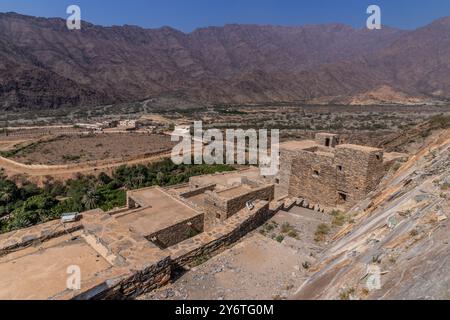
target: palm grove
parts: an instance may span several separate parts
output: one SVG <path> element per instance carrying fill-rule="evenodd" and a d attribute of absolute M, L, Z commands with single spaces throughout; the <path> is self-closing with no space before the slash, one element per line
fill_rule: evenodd
<path fill-rule="evenodd" d="M 163 187 L 187 182 L 190 177 L 200 175 L 235 170 L 231 167 L 226 165 L 175 165 L 169 160 L 147 165 L 122 166 L 115 170 L 111 176 L 101 172 L 98 176 L 91 175 L 87 176 L 78 175 L 64 183 L 48 178 L 42 188 L 24 179 L 18 182 L 10 180 L 3 172 L 0 172 L 0 232 L 4 233 L 60 218 L 63 213 L 72 212 L 80 212 L 100 208 L 105 211 L 124 206 L 126 202 L 126 190 L 135 189 L 158 185 Z"/>

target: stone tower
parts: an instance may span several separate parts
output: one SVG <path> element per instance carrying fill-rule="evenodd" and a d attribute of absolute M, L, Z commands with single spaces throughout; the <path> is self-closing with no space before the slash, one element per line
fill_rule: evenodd
<path fill-rule="evenodd" d="M 280 170 L 277 181 L 288 196 L 303 198 L 313 205 L 332 208 L 338 207 L 349 208 L 375 189 L 384 174 L 383 152 L 381 149 L 349 144 L 339 145 L 340 141 L 339 135 L 326 133 L 319 133 L 313 141 L 294 141 L 280 144 Z"/>

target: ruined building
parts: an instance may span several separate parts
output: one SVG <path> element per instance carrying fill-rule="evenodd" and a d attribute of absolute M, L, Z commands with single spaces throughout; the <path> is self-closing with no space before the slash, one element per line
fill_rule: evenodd
<path fill-rule="evenodd" d="M 286 142 L 280 145 L 280 171 L 276 181 L 284 193 L 292 197 L 299 197 L 304 199 L 312 205 L 318 205 L 324 208 L 333 208 L 338 207 L 349 208 L 376 188 L 386 171 L 388 161 L 384 161 L 384 155 L 383 150 L 370 147 L 348 144 L 340 144 L 340 136 L 335 134 L 321 133 L 316 135 L 315 141 L 310 140 Z"/>
<path fill-rule="evenodd" d="M 259 168 L 254 167 L 238 171 L 193 177 L 189 183 L 165 188 L 156 187 L 127 191 L 127 206 L 107 212 L 96 210 L 82 213 L 77 221 L 67 223 L 58 220 L 0 235 L 0 273 L 9 275 L 0 279 L 0 299 L 113 299 L 133 298 L 166 284 L 172 278 L 173 271 L 196 262 L 214 254 L 233 244 L 264 223 L 279 211 L 290 211 L 294 206 L 327 208 L 348 207 L 376 188 L 391 160 L 395 159 L 396 155 L 383 155 L 383 150 L 355 145 L 341 144 L 339 136 L 330 134 L 319 134 L 315 141 L 293 141 L 280 145 L 281 167 L 278 177 L 261 177 Z M 68 279 L 76 269 L 83 271 L 79 286 L 68 285 Z"/>
<path fill-rule="evenodd" d="M 100 209 L 82 213 L 77 221 L 65 223 L 58 220 L 0 235 L 0 274 L 7 276 L 0 278 L 0 299 L 115 299 L 132 298 L 166 284 L 171 278 L 174 270 L 193 263 L 229 246 L 262 224 L 279 210 L 293 206 L 295 201 L 274 202 L 274 185 L 256 181 L 259 171 L 254 169 L 191 178 L 190 183 L 166 188 L 154 187 L 128 191 L 126 207 L 104 212 Z M 78 269 L 82 271 L 79 286 L 67 280 L 76 278 Z"/>

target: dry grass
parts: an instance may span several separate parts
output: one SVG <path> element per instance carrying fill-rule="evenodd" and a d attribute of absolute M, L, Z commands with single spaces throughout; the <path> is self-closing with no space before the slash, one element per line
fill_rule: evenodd
<path fill-rule="evenodd" d="M 329 226 L 326 224 L 319 224 L 315 233 L 315 235 L 314 239 L 316 242 L 320 242 L 324 241 L 326 237 L 329 233 L 331 230 L 330 226 Z"/>

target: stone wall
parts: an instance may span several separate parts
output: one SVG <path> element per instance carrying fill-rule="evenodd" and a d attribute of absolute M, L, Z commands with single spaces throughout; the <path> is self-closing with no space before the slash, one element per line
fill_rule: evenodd
<path fill-rule="evenodd" d="M 281 150 L 280 155 L 280 166 L 278 180 L 274 183 L 278 183 L 280 192 L 282 194 L 288 195 L 289 191 L 290 181 L 292 174 L 292 164 L 297 154 L 297 152 L 286 150 Z"/>
<path fill-rule="evenodd" d="M 163 249 L 167 248 L 192 237 L 204 231 L 204 214 L 202 213 L 192 218 L 187 220 L 171 226 L 163 230 L 161 230 L 147 237 L 147 239 L 155 244 L 159 247 Z"/>
<path fill-rule="evenodd" d="M 235 214 L 242 209 L 246 207 L 247 202 L 252 201 L 261 200 L 272 201 L 274 198 L 274 192 L 275 188 L 274 185 L 268 185 L 253 189 L 246 193 L 229 199 L 225 199 L 221 197 L 219 193 L 213 192 L 206 192 L 207 196 L 205 199 L 205 206 L 208 215 L 213 216 L 223 221 L 227 219 Z M 233 187 L 234 188 L 238 188 L 241 186 Z"/>
<path fill-rule="evenodd" d="M 42 243 L 52 239 L 57 238 L 63 235 L 83 229 L 83 224 L 79 221 L 71 223 L 61 224 L 59 220 L 55 220 L 50 222 L 27 228 L 0 235 L 0 257 L 16 251 L 21 250 L 29 246 Z"/>
<path fill-rule="evenodd" d="M 317 133 L 315 137 L 315 141 L 320 145 L 325 147 L 334 148 L 340 143 L 340 140 L 339 135 L 335 134 L 325 133 Z"/>
<path fill-rule="evenodd" d="M 75 291 L 66 289 L 48 298 L 55 300 L 74 299 L 79 300 L 116 299 L 131 299 L 165 285 L 170 281 L 173 270 L 182 266 L 195 263 L 220 251 L 233 244 L 271 218 L 278 210 L 295 205 L 296 200 L 292 199 L 281 203 L 269 202 L 260 200 L 255 202 L 255 206 L 253 210 L 242 209 L 223 223 L 209 231 L 183 241 L 166 249 L 162 250 L 141 236 L 121 224 L 112 216 L 100 210 L 94 210 L 84 213 L 81 221 L 63 226 L 57 221 L 0 236 L 0 248 L 6 252 L 20 246 L 30 245 L 35 241 L 43 241 L 52 237 L 56 237 L 72 230 L 80 230 L 80 237 L 112 266 L 96 273 L 94 277 L 88 279 L 82 278 L 82 290 Z M 198 226 L 202 223 L 198 220 L 193 222 Z M 175 231 L 163 230 L 168 234 Z"/>
<path fill-rule="evenodd" d="M 196 196 L 206 192 L 207 191 L 212 191 L 216 188 L 216 184 L 211 184 L 202 187 L 196 188 L 190 191 L 182 193 L 179 196 L 183 198 L 188 198 Z"/>
<path fill-rule="evenodd" d="M 96 283 L 82 283 L 82 292 L 71 291 L 57 297 L 59 299 L 81 299 L 86 300 L 95 299 L 129 299 L 151 291 L 165 284 L 170 280 L 171 270 L 171 259 L 165 252 L 141 236 L 122 225 L 112 216 L 99 210 L 96 210 L 83 214 L 84 238 L 91 246 L 111 264 L 111 268 L 97 275 Z"/>
<path fill-rule="evenodd" d="M 338 192 L 342 192 L 348 195 L 348 197 L 346 201 L 352 204 L 362 199 L 370 192 L 375 189 L 384 174 L 383 157 L 383 153 L 381 150 L 370 148 L 358 148 L 343 146 L 337 146 L 336 151 L 335 162 L 337 167 L 340 166 L 338 184 L 337 186 Z"/>
<path fill-rule="evenodd" d="M 118 278 L 105 281 L 89 290 L 88 290 L 71 298 L 74 300 L 123 300 L 132 299 L 138 296 L 152 291 L 167 284 L 171 280 L 172 264 L 170 257 L 167 257 L 156 264 L 151 265 L 146 268 Z"/>
<path fill-rule="evenodd" d="M 211 218 L 215 217 L 216 219 L 225 220 L 227 217 L 227 211 L 226 200 L 221 198 L 216 192 L 208 191 L 210 192 L 205 192 L 206 196 L 204 200 L 204 206 L 206 210 L 206 214 Z"/>
<path fill-rule="evenodd" d="M 336 185 L 336 171 L 334 168 L 334 158 L 332 154 L 318 154 L 313 152 L 301 151 L 297 155 L 292 164 L 292 175 L 290 179 L 289 192 L 289 196 L 301 197 L 314 204 L 321 204 L 324 206 L 335 206 L 337 200 Z"/>
<path fill-rule="evenodd" d="M 383 151 L 379 149 L 352 145 L 341 145 L 334 148 L 325 148 L 320 146 L 313 148 L 295 151 L 289 150 L 281 150 L 281 164 L 279 176 L 280 187 L 283 191 L 287 191 L 289 196 L 305 198 L 309 203 L 331 208 L 338 206 L 347 209 L 376 188 L 385 173 L 385 169 L 383 161 Z M 322 138 L 329 136 L 325 134 Z"/>
<path fill-rule="evenodd" d="M 270 219 L 274 212 L 269 209 L 269 203 L 265 201 L 261 201 L 256 204 L 254 209 L 250 211 L 245 208 L 229 219 L 221 226 L 215 228 L 209 232 L 204 233 L 170 248 L 167 249 L 173 261 L 173 267 L 178 268 L 183 266 L 195 264 L 199 259 L 203 259 L 210 256 L 216 252 L 236 242 L 249 233 Z"/>
<path fill-rule="evenodd" d="M 198 260 L 211 255 L 233 244 L 271 218 L 275 212 L 269 209 L 269 203 L 265 201 L 259 201 L 253 210 L 244 209 L 226 221 L 223 225 L 219 226 L 208 232 L 200 234 L 162 251 L 159 260 L 148 259 L 148 263 L 143 265 L 142 269 L 133 269 L 115 278 L 109 279 L 100 283 L 88 290 L 70 298 L 78 300 L 110 300 L 131 299 L 140 295 L 151 291 L 165 285 L 170 281 L 173 270 L 186 265 L 195 264 Z"/>
<path fill-rule="evenodd" d="M 380 182 L 387 173 L 386 167 L 383 158 L 383 151 L 377 151 L 379 152 L 374 151 L 369 155 L 368 164 L 368 172 L 367 187 L 366 192 L 369 193 L 377 189 Z"/>
<path fill-rule="evenodd" d="M 140 205 L 137 203 L 136 202 L 132 197 L 131 198 L 127 192 L 127 202 L 126 207 L 129 209 L 134 209 L 139 207 Z"/>
<path fill-rule="evenodd" d="M 247 193 L 234 198 L 230 199 L 226 201 L 226 218 L 228 218 L 240 211 L 242 209 L 246 207 L 247 202 L 253 202 L 257 200 L 262 200 L 270 202 L 274 199 L 274 195 L 275 185 L 269 185 L 267 186 L 261 187 L 253 190 Z"/>

